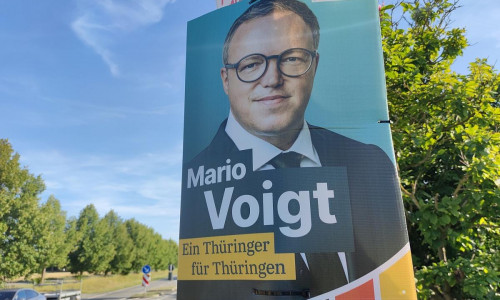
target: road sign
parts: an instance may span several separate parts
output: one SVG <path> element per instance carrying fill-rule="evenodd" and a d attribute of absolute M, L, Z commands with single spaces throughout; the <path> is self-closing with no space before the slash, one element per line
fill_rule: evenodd
<path fill-rule="evenodd" d="M 149 273 L 145 273 L 143 276 L 142 282 L 142 286 L 146 287 L 150 285 L 149 284 L 151 280 L 151 275 Z"/>
<path fill-rule="evenodd" d="M 151 272 L 151 267 L 148 265 L 146 265 L 142 267 L 142 272 L 145 274 L 147 274 Z"/>

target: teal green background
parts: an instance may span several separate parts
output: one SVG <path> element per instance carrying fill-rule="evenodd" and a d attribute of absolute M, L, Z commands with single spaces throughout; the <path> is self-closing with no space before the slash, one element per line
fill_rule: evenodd
<path fill-rule="evenodd" d="M 317 2 L 305 1 L 317 17 L 320 25 L 319 62 L 312 94 L 306 113 L 306 120 L 313 125 L 320 126 L 362 142 L 379 145 L 394 162 L 394 156 L 389 124 L 378 123 L 379 120 L 389 120 L 388 114 L 378 9 L 377 0 L 348 0 Z M 188 22 L 185 99 L 184 146 L 184 162 L 189 161 L 206 147 L 210 143 L 220 124 L 228 116 L 229 106 L 227 96 L 223 90 L 220 74 L 222 63 L 222 48 L 225 37 L 234 20 L 248 8 L 248 1 L 242 1 L 236 4 L 223 8 Z"/>

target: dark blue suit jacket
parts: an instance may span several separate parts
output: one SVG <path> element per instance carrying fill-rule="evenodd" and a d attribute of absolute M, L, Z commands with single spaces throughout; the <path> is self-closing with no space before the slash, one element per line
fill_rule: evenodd
<path fill-rule="evenodd" d="M 408 241 L 399 184 L 393 163 L 379 147 L 362 143 L 319 127 L 309 125 L 312 142 L 319 156 L 322 166 L 339 166 L 347 169 L 354 237 L 354 252 L 346 253 L 349 282 L 357 279 L 378 267 L 399 251 Z M 312 296 L 324 293 L 344 285 L 343 271 L 339 270 L 338 253 L 319 253 L 308 257 L 309 270 L 297 254 L 296 259 L 296 268 L 297 280 L 271 281 L 247 281 L 241 280 L 233 281 L 178 281 L 178 299 L 211 299 L 215 300 L 226 299 L 263 299 L 304 299 L 304 296 L 270 296 L 254 294 L 254 289 L 265 291 L 294 291 L 309 290 Z M 225 131 L 226 121 L 224 121 L 210 145 L 191 161 L 188 165 L 201 165 L 211 160 L 224 161 L 228 155 L 237 153 L 239 151 Z M 183 219 L 181 211 L 181 238 L 183 238 Z M 186 167 L 182 178 L 185 178 Z M 301 276 L 306 272 L 308 276 Z"/>

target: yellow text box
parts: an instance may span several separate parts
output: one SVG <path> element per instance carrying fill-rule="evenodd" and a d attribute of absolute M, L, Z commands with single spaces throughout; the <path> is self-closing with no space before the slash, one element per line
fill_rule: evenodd
<path fill-rule="evenodd" d="M 296 280 L 295 261 L 295 253 L 276 254 L 274 247 L 274 233 L 253 234 L 218 236 L 202 238 L 184 239 L 179 240 L 179 259 L 178 280 L 184 280 Z"/>

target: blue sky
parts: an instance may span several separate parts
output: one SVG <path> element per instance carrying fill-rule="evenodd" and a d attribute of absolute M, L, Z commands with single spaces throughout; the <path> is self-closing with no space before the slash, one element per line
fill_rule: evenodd
<path fill-rule="evenodd" d="M 215 0 L 99 0 L 43 0 L 0 0 L 0 138 L 7 138 L 21 157 L 21 162 L 35 174 L 41 174 L 47 187 L 41 198 L 44 202 L 51 193 L 60 200 L 68 216 L 76 216 L 88 203 L 93 203 L 102 216 L 112 208 L 124 219 L 134 218 L 153 228 L 165 238 L 178 239 L 183 122 L 186 28 L 186 22 L 215 9 Z M 488 58 L 491 64 L 500 60 L 500 27 L 497 22 L 500 11 L 500 0 L 462 0 L 462 7 L 453 16 L 455 27 L 467 27 L 470 46 L 453 67 L 457 72 L 466 73 L 467 64 L 477 57 Z"/>

